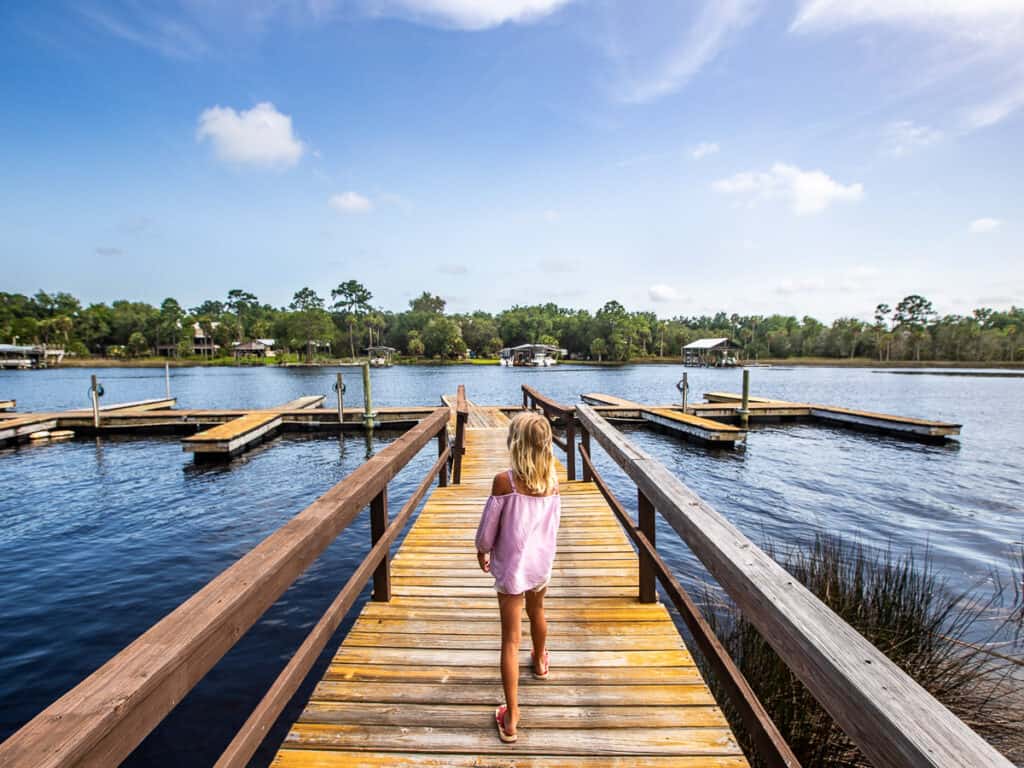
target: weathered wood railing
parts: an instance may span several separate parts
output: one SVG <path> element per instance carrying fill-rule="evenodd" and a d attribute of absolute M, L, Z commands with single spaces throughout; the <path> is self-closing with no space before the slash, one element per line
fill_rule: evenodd
<path fill-rule="evenodd" d="M 389 549 L 437 476 L 440 485 L 446 485 L 449 458 L 460 453 L 462 445 L 448 446 L 449 408 L 438 408 L 303 510 L 83 681 L 0 745 L 0 764 L 6 768 L 52 768 L 68 766 L 112 766 L 121 762 L 238 641 L 279 597 L 369 505 L 373 546 L 217 762 L 219 768 L 245 766 L 371 577 L 374 581 L 373 600 L 390 600 Z M 436 436 L 439 444 L 439 457 L 396 517 L 388 523 L 387 490 L 389 481 Z"/>
<path fill-rule="evenodd" d="M 528 385 L 523 384 L 522 389 L 524 410 L 531 410 L 539 408 L 545 416 L 559 426 L 565 426 L 565 439 L 554 436 L 553 441 L 566 453 L 566 467 L 568 480 L 576 480 L 575 408 L 558 402 L 543 395 Z"/>
<path fill-rule="evenodd" d="M 592 408 L 582 404 L 575 409 L 580 422 L 585 477 L 595 477 L 588 444 L 592 436 L 636 485 L 641 500 L 639 525 L 626 525 L 641 551 L 641 598 L 664 566 L 654 548 L 653 510 L 660 512 L 783 661 L 877 768 L 935 767 L 948 768 L 1011 768 L 1012 764 L 796 580 L 791 575 L 656 460 L 631 443 Z"/>
<path fill-rule="evenodd" d="M 453 454 L 453 481 L 456 485 L 461 484 L 462 458 L 465 452 L 464 443 L 465 431 L 469 412 L 468 403 L 464 385 L 460 384 L 457 389 L 456 406 L 456 420 L 455 443 Z"/>

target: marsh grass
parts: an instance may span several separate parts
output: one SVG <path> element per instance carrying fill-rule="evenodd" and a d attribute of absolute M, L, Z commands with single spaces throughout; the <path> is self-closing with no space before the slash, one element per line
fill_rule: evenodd
<path fill-rule="evenodd" d="M 1024 545 L 1012 566 L 1013 589 L 994 576 L 985 595 L 951 592 L 933 568 L 930 555 L 898 557 L 830 536 L 820 534 L 812 543 L 782 552 L 767 546 L 766 550 L 820 599 L 952 711 L 1018 765 L 1024 760 L 1024 653 L 1021 628 L 1024 624 Z M 804 766 L 869 766 L 868 762 L 738 610 L 706 589 L 704 602 L 708 619 Z M 742 743 L 747 739 L 721 691 L 714 690 Z M 748 742 L 743 746 L 753 765 L 759 764 Z M 717 688 L 712 675 L 706 676 L 713 689 Z"/>

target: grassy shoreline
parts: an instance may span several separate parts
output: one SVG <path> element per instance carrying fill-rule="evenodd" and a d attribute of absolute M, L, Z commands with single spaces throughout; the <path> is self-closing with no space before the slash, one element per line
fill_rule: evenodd
<path fill-rule="evenodd" d="M 764 359 L 757 362 L 775 367 L 808 367 L 902 369 L 937 368 L 1013 370 L 1024 370 L 1024 362 L 960 361 L 929 360 L 923 361 L 879 361 L 866 358 L 833 358 L 807 357 L 806 358 Z M 77 368 L 163 368 L 166 362 L 172 367 L 227 367 L 242 368 L 265 367 L 285 367 L 277 361 L 250 361 L 240 362 L 223 358 L 205 359 L 170 359 L 149 357 L 133 359 L 99 358 L 68 358 L 56 367 Z M 648 357 L 644 358 L 634 358 L 626 362 L 616 361 L 562 361 L 562 365 L 594 367 L 620 367 L 626 365 L 662 365 L 681 366 L 681 361 L 676 359 Z M 455 366 L 498 365 L 498 359 L 439 360 L 425 359 L 397 359 L 394 365 L 432 365 Z M 346 366 L 357 364 L 349 360 L 315 361 L 313 365 L 324 367 Z M 290 364 L 295 365 L 296 361 L 290 360 Z"/>

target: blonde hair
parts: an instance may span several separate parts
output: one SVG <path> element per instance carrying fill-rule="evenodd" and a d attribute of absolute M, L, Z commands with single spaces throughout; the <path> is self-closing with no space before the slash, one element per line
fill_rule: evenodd
<path fill-rule="evenodd" d="M 514 474 L 523 480 L 530 492 L 540 494 L 547 494 L 558 485 L 555 460 L 552 449 L 552 431 L 548 420 L 540 414 L 531 412 L 523 412 L 514 417 L 509 428 L 507 443 Z"/>

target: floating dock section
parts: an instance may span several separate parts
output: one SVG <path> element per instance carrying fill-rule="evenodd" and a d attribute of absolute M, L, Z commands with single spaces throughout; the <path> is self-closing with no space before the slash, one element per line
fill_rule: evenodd
<path fill-rule="evenodd" d="M 961 424 L 913 418 L 828 405 L 791 403 L 777 400 L 761 400 L 758 405 L 769 409 L 773 407 L 784 409 L 789 408 L 796 410 L 806 409 L 806 413 L 812 420 L 897 436 L 933 441 L 941 441 L 961 434 Z M 734 408 L 738 408 L 741 401 L 741 395 L 732 393 L 712 393 L 722 403 L 731 403 Z M 752 406 L 750 410 L 752 418 L 756 410 Z"/>
<path fill-rule="evenodd" d="M 838 406 L 802 403 L 759 397 L 749 397 L 747 410 L 749 422 L 804 420 L 864 430 L 927 442 L 940 441 L 959 435 L 962 425 L 845 408 Z M 704 396 L 709 402 L 688 404 L 684 412 L 682 406 L 648 406 L 615 396 L 601 393 L 588 393 L 580 396 L 583 401 L 596 407 L 597 411 L 608 418 L 629 419 L 641 418 L 708 443 L 716 442 L 716 435 L 707 425 L 714 424 L 722 425 L 719 420 L 730 422 L 738 420 L 742 399 L 740 393 L 710 392 Z M 737 430 L 744 436 L 744 430 Z"/>
<path fill-rule="evenodd" d="M 561 471 L 562 519 L 553 578 L 545 600 L 551 664 L 550 679 L 540 682 L 531 677 L 529 621 L 524 614 L 519 695 L 522 713 L 517 744 L 509 746 L 498 741 L 493 712 L 504 699 L 499 669 L 500 625 L 492 578 L 478 569 L 473 536 L 494 475 L 507 467 L 507 416 L 470 405 L 461 484 L 434 489 L 391 564 L 391 601 L 366 604 L 271 764 L 276 768 L 475 766 L 593 767 L 609 765 L 745 768 L 747 762 L 664 605 L 638 602 L 638 558 L 594 482 L 568 482 Z"/>
<path fill-rule="evenodd" d="M 229 458 L 237 455 L 273 435 L 281 427 L 283 419 L 281 411 L 302 410 L 319 407 L 326 398 L 325 396 L 304 396 L 284 404 L 278 408 L 254 411 L 181 440 L 183 451 L 193 452 L 197 458 Z"/>
<path fill-rule="evenodd" d="M 721 447 L 733 447 L 736 443 L 744 441 L 747 434 L 745 430 L 700 416 L 685 412 L 678 406 L 649 406 L 612 395 L 601 393 L 589 393 L 581 395 L 581 399 L 588 404 L 607 407 L 599 410 L 609 416 L 608 408 L 612 409 L 615 417 L 640 419 L 662 430 L 670 432 L 690 440 Z"/>
<path fill-rule="evenodd" d="M 4 400 L 0 399 L 0 412 L 12 410 L 16 408 L 16 400 Z"/>

